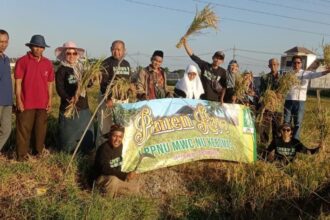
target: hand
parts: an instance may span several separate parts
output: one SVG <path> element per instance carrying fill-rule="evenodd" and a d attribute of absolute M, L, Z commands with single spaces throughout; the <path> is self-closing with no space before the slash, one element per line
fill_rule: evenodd
<path fill-rule="evenodd" d="M 127 176 L 127 180 L 131 180 L 137 177 L 139 175 L 135 172 L 130 172 Z"/>
<path fill-rule="evenodd" d="M 184 46 L 187 42 L 187 38 L 186 37 L 182 37 L 181 40 Z"/>
<path fill-rule="evenodd" d="M 52 109 L 52 104 L 51 99 L 49 99 L 46 109 L 48 114 L 49 113 L 50 113 Z"/>
<path fill-rule="evenodd" d="M 16 106 L 17 104 L 17 109 L 19 112 L 23 112 L 24 110 L 24 105 L 20 99 L 17 99 L 17 103 Z"/>
<path fill-rule="evenodd" d="M 112 99 L 108 99 L 110 100 L 106 100 L 106 106 L 109 108 L 113 108 L 113 103 Z"/>
<path fill-rule="evenodd" d="M 274 150 L 268 154 L 267 157 L 267 161 L 270 161 L 271 162 L 275 160 L 275 150 Z"/>

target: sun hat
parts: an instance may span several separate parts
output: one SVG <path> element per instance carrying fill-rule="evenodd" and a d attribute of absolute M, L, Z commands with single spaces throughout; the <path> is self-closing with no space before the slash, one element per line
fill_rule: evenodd
<path fill-rule="evenodd" d="M 50 47 L 46 44 L 44 37 L 45 36 L 39 35 L 33 35 L 31 38 L 30 42 L 25 44 L 25 45 L 29 47 L 32 46 L 46 47 Z"/>
<path fill-rule="evenodd" d="M 75 49 L 77 52 L 79 57 L 83 57 L 83 56 L 85 52 L 86 51 L 82 48 L 78 48 L 76 44 L 72 41 L 69 41 L 65 43 L 64 42 L 63 46 L 59 47 L 55 49 L 55 54 L 56 58 L 60 60 L 64 57 L 64 53 L 62 53 L 66 51 L 66 49 Z"/>

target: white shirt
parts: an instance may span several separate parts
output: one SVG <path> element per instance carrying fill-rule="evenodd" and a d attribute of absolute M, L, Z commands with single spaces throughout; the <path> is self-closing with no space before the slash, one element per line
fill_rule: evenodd
<path fill-rule="evenodd" d="M 306 101 L 307 97 L 308 84 L 309 84 L 310 79 L 318 78 L 319 77 L 323 76 L 322 72 L 317 72 L 305 71 L 301 69 L 296 73 L 295 74 L 295 75 L 298 79 L 300 83 L 298 85 L 294 86 L 290 89 L 286 98 L 286 100 L 305 101 Z"/>

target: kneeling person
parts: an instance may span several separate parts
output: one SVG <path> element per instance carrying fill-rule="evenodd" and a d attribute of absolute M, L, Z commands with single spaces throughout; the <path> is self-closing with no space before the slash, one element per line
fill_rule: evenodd
<path fill-rule="evenodd" d="M 122 151 L 123 149 L 122 140 L 124 136 L 124 127 L 117 125 L 113 125 L 110 130 L 109 137 L 108 141 L 102 144 L 98 149 L 96 153 L 94 168 L 95 175 L 96 179 L 96 186 L 103 192 L 113 197 L 117 196 L 118 194 L 125 195 L 129 194 L 138 193 L 139 187 L 137 183 L 131 181 L 136 174 L 132 172 L 133 173 L 125 173 L 121 171 L 122 157 Z"/>
<path fill-rule="evenodd" d="M 277 160 L 285 162 L 291 162 L 295 157 L 297 152 L 301 153 L 305 153 L 312 154 L 319 152 L 319 147 L 314 149 L 309 149 L 304 146 L 299 140 L 292 137 L 292 129 L 290 124 L 286 123 L 284 123 L 281 127 L 280 131 L 281 133 L 281 137 L 275 138 L 268 147 L 267 149 L 268 155 L 267 159 L 270 161 Z"/>

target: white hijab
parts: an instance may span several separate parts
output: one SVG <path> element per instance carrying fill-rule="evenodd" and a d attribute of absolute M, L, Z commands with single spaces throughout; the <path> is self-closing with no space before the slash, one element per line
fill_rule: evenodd
<path fill-rule="evenodd" d="M 193 99 L 199 99 L 202 94 L 204 94 L 204 90 L 198 73 L 197 68 L 193 65 L 188 65 L 184 74 L 184 77 L 178 81 L 175 87 L 180 90 L 186 93 L 186 98 Z M 196 73 L 196 77 L 192 80 L 189 80 L 188 75 L 189 72 L 193 72 Z"/>

